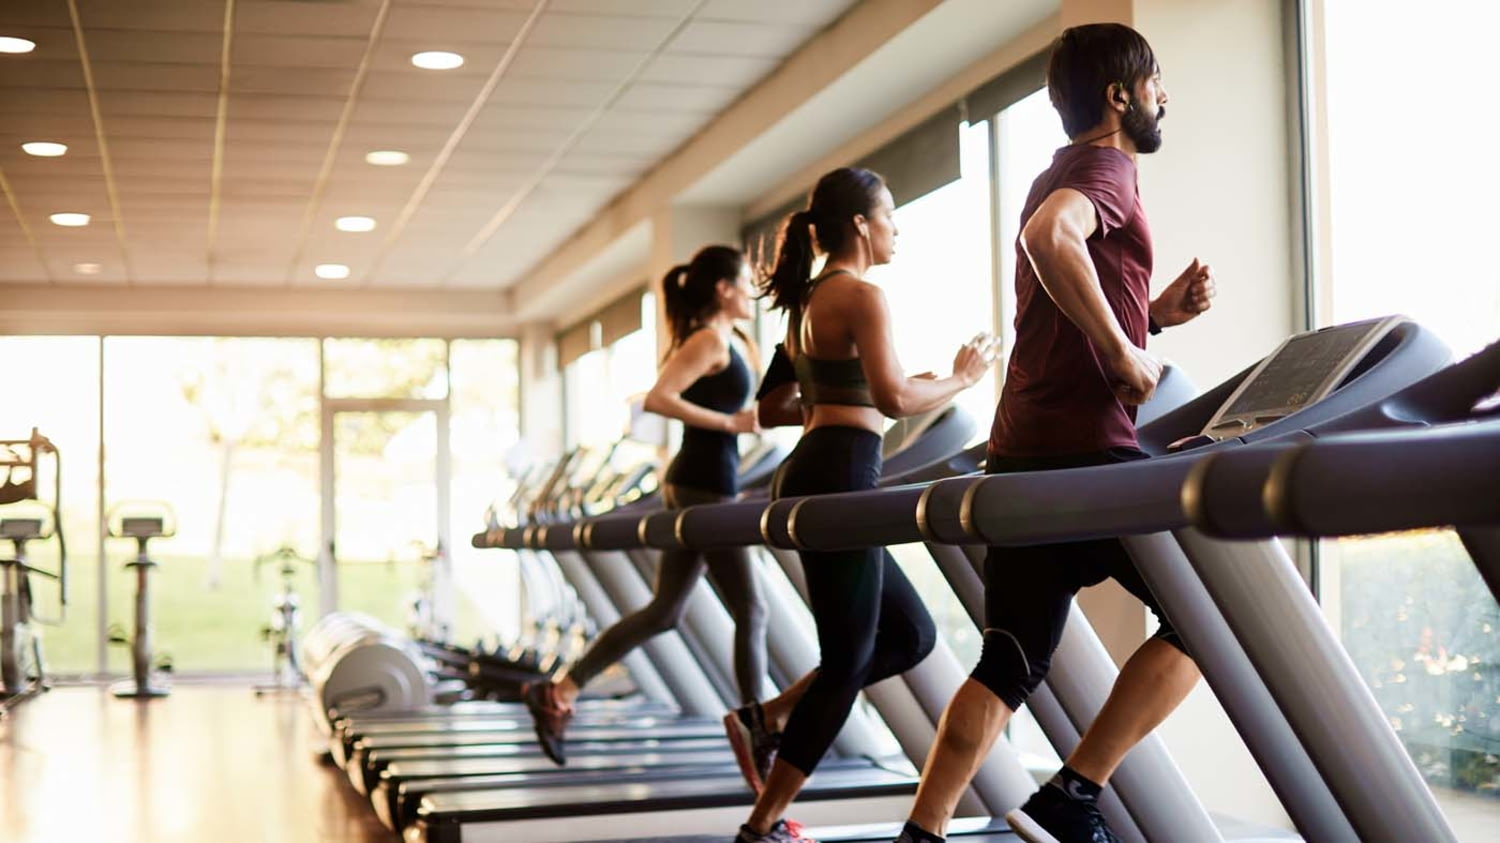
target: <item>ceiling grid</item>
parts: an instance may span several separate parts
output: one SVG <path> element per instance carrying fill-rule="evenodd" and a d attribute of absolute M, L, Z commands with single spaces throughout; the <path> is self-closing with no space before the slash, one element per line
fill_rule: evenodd
<path fill-rule="evenodd" d="M 208 0 L 53 0 L 0 5 L 0 34 L 30 39 L 38 46 L 28 55 L 0 55 L 0 183 L 10 215 L 0 215 L 0 284 L 88 284 L 250 287 L 504 290 L 803 45 L 855 4 L 855 0 Z M 445 72 L 412 67 L 412 55 L 429 49 L 461 53 L 465 65 Z M 407 166 L 375 167 L 365 162 L 365 153 L 386 148 L 407 152 Z M 54 141 L 70 147 L 62 158 L 34 158 L 19 148 L 30 141 Z M 92 214 L 87 227 L 63 229 L 48 219 L 60 212 Z M 373 232 L 337 231 L 335 219 L 371 217 Z M 314 275 L 317 264 L 348 265 L 349 278 L 331 281 Z"/>

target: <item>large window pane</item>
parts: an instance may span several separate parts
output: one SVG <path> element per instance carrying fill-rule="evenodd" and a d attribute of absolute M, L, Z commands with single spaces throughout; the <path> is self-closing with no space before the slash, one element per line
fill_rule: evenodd
<path fill-rule="evenodd" d="M 898 208 L 894 218 L 899 232 L 895 257 L 890 265 L 872 268 L 865 277 L 883 287 L 891 309 L 898 356 L 910 372 L 932 371 L 943 376 L 951 372 L 953 357 L 959 346 L 980 332 L 991 332 L 996 328 L 991 236 L 988 137 L 988 122 L 970 124 L 960 132 L 961 178 Z M 982 435 L 986 435 L 996 399 L 996 378 L 987 378 L 958 397 L 956 402 L 976 419 Z"/>
<path fill-rule="evenodd" d="M 1443 0 L 1421 5 L 1325 0 L 1313 8 L 1323 16 L 1323 41 L 1313 45 L 1315 64 L 1324 73 L 1326 122 L 1312 116 L 1308 125 L 1326 125 L 1326 134 L 1315 139 L 1326 226 L 1314 248 L 1327 272 L 1316 277 L 1320 321 L 1337 322 L 1403 312 L 1437 333 L 1462 357 L 1500 337 L 1500 289 L 1490 259 L 1491 200 L 1500 178 L 1481 156 L 1455 152 L 1484 122 L 1494 32 L 1500 25 L 1500 5 L 1469 0 Z M 1444 531 L 1322 542 L 1323 600 L 1359 669 L 1463 839 L 1493 839 L 1500 810 L 1500 614 L 1455 537 Z M 1409 114 L 1372 141 L 1371 116 L 1390 114 L 1398 103 L 1410 103 Z"/>
<path fill-rule="evenodd" d="M 339 411 L 333 418 L 333 444 L 336 513 L 334 542 L 339 591 L 338 609 L 368 614 L 399 630 L 409 629 L 416 621 L 414 605 L 431 575 L 425 557 L 434 551 L 438 539 L 437 500 L 436 413 L 431 411 Z"/>
<path fill-rule="evenodd" d="M 270 651 L 259 635 L 278 584 L 273 569 L 256 574 L 254 560 L 284 544 L 312 557 L 318 545 L 318 368 L 316 340 L 278 339 L 110 337 L 105 340 L 106 500 L 111 509 L 166 504 L 176 513 L 177 536 L 153 541 L 149 550 L 161 566 L 151 574 L 157 655 L 169 655 L 178 671 L 262 670 L 270 666 Z M 134 576 L 122 566 L 134 557 L 134 543 L 126 538 L 109 540 L 106 586 L 109 623 L 128 633 L 133 629 Z M 296 582 L 304 607 L 317 606 L 316 584 L 308 570 Z M 129 650 L 112 646 L 108 662 L 112 671 L 128 670 Z"/>
<path fill-rule="evenodd" d="M 482 515 L 490 505 L 503 506 L 516 487 L 512 469 L 523 466 L 525 457 L 517 452 L 519 436 L 519 391 L 516 342 L 509 340 L 454 341 L 450 346 L 451 402 L 450 438 L 452 458 L 452 558 L 457 601 L 453 640 L 466 645 L 480 638 L 498 635 L 502 641 L 512 641 L 517 633 L 519 575 L 514 551 L 506 550 L 477 550 L 470 545 L 470 536 L 483 528 Z"/>
<path fill-rule="evenodd" d="M 27 439 L 33 426 L 54 443 L 61 455 L 61 516 L 69 563 L 69 603 L 61 626 L 41 628 L 47 669 L 55 674 L 91 673 L 97 670 L 98 530 L 97 501 L 99 428 L 98 372 L 99 340 L 91 337 L 0 337 L 0 367 L 7 381 L 7 400 L 0 401 L 0 439 Z M 50 620 L 60 613 L 58 583 L 36 575 L 31 579 L 36 611 Z M 57 571 L 58 541 L 54 539 L 27 545 L 29 562 L 49 571 Z M 55 499 L 50 459 L 44 459 L 38 491 L 48 507 Z M 39 505 L 30 501 L 0 508 L 0 517 L 18 517 Z M 9 556 L 14 549 L 7 543 L 0 552 Z"/>
<path fill-rule="evenodd" d="M 331 398 L 399 398 L 442 399 L 448 392 L 445 342 L 437 339 L 327 339 L 323 343 L 325 395 Z"/>

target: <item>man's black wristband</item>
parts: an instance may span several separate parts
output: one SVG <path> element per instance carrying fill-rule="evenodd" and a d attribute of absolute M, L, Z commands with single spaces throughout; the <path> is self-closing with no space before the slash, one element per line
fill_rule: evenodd
<path fill-rule="evenodd" d="M 1153 317 L 1148 316 L 1148 330 L 1150 335 L 1156 335 L 1161 333 L 1163 329 L 1156 321 Z"/>

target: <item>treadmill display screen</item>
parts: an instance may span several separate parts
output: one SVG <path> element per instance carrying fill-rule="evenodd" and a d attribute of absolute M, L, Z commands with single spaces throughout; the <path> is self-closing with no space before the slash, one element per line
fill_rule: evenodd
<path fill-rule="evenodd" d="M 1366 323 L 1300 335 L 1288 341 L 1221 415 L 1230 417 L 1278 414 L 1299 408 L 1310 401 L 1322 397 L 1319 388 L 1331 374 L 1343 368 L 1348 357 L 1367 337 L 1371 326 Z"/>

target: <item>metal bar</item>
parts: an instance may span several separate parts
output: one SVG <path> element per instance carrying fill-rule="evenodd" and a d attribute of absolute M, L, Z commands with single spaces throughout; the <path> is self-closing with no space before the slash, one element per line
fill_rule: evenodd
<path fill-rule="evenodd" d="M 1359 838 L 1246 655 L 1193 571 L 1177 542 L 1167 533 L 1122 539 L 1145 582 L 1181 636 L 1218 699 L 1299 830 L 1311 841 L 1355 841 Z"/>
<path fill-rule="evenodd" d="M 1220 543 L 1188 528 L 1174 531 L 1180 545 L 1231 629 L 1362 839 L 1442 841 L 1456 840 L 1439 807 L 1348 656 L 1329 627 L 1289 558 L 1275 541 Z"/>

